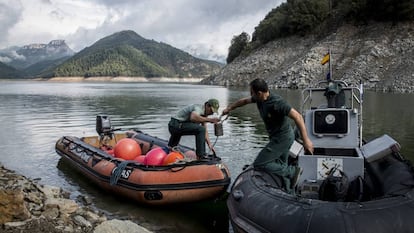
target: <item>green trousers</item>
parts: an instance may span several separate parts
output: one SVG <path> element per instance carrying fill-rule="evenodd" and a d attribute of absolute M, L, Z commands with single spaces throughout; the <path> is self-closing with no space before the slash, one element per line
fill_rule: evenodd
<path fill-rule="evenodd" d="M 292 145 L 294 138 L 294 134 L 292 130 L 290 132 L 280 136 L 276 137 L 270 137 L 269 143 L 261 150 L 256 158 L 253 163 L 254 167 L 264 169 L 269 172 L 282 178 L 286 189 L 288 193 L 295 193 L 291 188 L 291 180 L 295 173 L 296 167 L 288 165 L 288 159 L 290 146 Z"/>

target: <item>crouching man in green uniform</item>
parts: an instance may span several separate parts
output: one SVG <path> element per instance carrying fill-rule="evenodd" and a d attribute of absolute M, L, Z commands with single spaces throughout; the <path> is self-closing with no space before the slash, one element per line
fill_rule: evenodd
<path fill-rule="evenodd" d="M 289 118 L 293 120 L 299 130 L 303 140 L 303 145 L 306 150 L 313 154 L 313 145 L 307 134 L 303 118 L 300 113 L 293 108 L 281 97 L 275 94 L 270 93 L 266 82 L 262 79 L 255 79 L 250 84 L 250 97 L 240 99 L 223 110 L 223 115 L 227 114 L 231 111 L 239 107 L 252 103 L 256 104 L 269 136 L 269 142 L 259 153 L 253 163 L 253 167 L 264 169 L 274 174 L 282 177 L 288 193 L 293 193 L 302 169 L 296 166 L 292 166 L 288 165 L 289 150 L 294 140 L 294 132 L 290 123 Z"/>
<path fill-rule="evenodd" d="M 180 140 L 183 135 L 195 135 L 196 139 L 196 154 L 199 159 L 203 158 L 207 156 L 205 142 L 213 152 L 215 152 L 212 144 L 209 139 L 208 132 L 206 128 L 206 123 L 215 123 L 219 122 L 219 118 L 209 118 L 208 116 L 218 112 L 219 104 L 218 99 L 210 99 L 202 105 L 195 104 L 187 106 L 182 109 L 178 111 L 176 115 L 171 117 L 171 119 L 168 125 L 170 134 L 171 134 L 168 144 L 169 147 L 174 147 L 178 145 Z"/>

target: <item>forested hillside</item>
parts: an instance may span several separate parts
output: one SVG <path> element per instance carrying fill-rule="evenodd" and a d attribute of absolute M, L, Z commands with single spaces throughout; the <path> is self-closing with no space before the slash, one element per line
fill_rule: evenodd
<path fill-rule="evenodd" d="M 288 0 L 268 13 L 255 29 L 250 41 L 250 36 L 244 32 L 239 35 L 233 37 L 227 59 L 227 63 L 231 62 L 240 55 L 246 55 L 268 42 L 294 35 L 299 36 L 317 35 L 321 38 L 327 35 L 342 25 L 349 23 L 356 25 L 367 25 L 376 22 L 390 22 L 395 24 L 404 21 L 410 21 L 414 20 L 414 0 Z"/>
<path fill-rule="evenodd" d="M 99 40 L 91 46 L 84 49 L 68 60 L 54 69 L 42 75 L 44 76 L 55 77 L 82 76 L 80 77 L 101 76 L 109 76 L 156 77 L 207 77 L 212 74 L 217 73 L 221 66 L 219 63 L 196 58 L 186 53 L 167 44 L 146 39 L 131 31 L 122 31 Z"/>
<path fill-rule="evenodd" d="M 0 78 L 10 78 L 21 77 L 22 75 L 22 73 L 12 67 L 5 64 L 1 62 L 0 63 Z"/>

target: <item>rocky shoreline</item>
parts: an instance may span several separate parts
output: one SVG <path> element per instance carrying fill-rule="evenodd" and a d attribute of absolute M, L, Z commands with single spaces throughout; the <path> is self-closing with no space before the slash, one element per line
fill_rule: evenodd
<path fill-rule="evenodd" d="M 83 196 L 79 196 L 76 201 L 69 199 L 70 194 L 58 187 L 39 184 L 36 180 L 31 180 L 8 169 L 0 164 L 0 232 L 9 233 L 25 232 L 36 233 L 58 233 L 62 232 L 73 233 L 89 232 L 98 233 L 115 233 L 120 232 L 149 233 L 150 231 L 129 220 L 110 219 L 102 212 L 93 208 L 89 199 Z"/>
<path fill-rule="evenodd" d="M 227 86 L 247 86 L 250 81 L 256 78 L 264 78 L 272 89 L 284 88 L 301 89 L 305 88 L 320 81 L 325 80 L 328 72 L 328 65 L 321 65 L 321 61 L 325 54 L 331 49 L 332 77 L 350 84 L 364 84 L 364 89 L 383 92 L 414 93 L 414 33 L 414 22 L 406 22 L 397 24 L 387 23 L 378 23 L 366 25 L 344 25 L 328 35 L 321 35 L 317 34 L 304 37 L 296 36 L 275 40 L 264 45 L 246 56 L 240 56 L 220 70 L 219 74 L 203 80 L 202 84 L 207 84 Z"/>

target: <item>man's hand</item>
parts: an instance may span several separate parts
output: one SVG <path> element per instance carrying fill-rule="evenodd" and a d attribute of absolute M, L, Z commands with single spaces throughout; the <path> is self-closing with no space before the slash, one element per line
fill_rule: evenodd
<path fill-rule="evenodd" d="M 306 150 L 313 155 L 314 151 L 314 149 L 312 141 L 307 138 L 308 139 L 304 139 L 303 142 L 304 149 Z"/>
<path fill-rule="evenodd" d="M 215 123 L 214 124 L 219 122 L 221 120 L 218 118 L 209 118 L 209 122 L 211 123 Z"/>
<path fill-rule="evenodd" d="M 226 115 L 230 113 L 231 110 L 228 106 L 227 108 L 223 110 L 222 115 Z"/>

